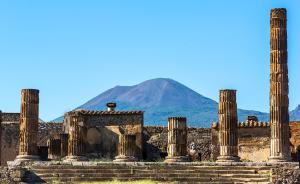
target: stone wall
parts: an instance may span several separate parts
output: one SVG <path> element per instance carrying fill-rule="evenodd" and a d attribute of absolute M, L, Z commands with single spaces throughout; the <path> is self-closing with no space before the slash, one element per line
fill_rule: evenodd
<path fill-rule="evenodd" d="M 167 138 L 168 134 L 167 127 L 157 126 L 148 126 L 144 128 L 143 132 L 144 138 L 144 156 L 146 160 L 152 161 L 156 161 L 164 159 L 167 155 Z M 193 160 L 210 160 L 210 156 L 211 152 L 210 153 L 211 139 L 211 132 L 209 128 L 188 128 L 188 139 L 187 141 L 188 153 Z"/>
<path fill-rule="evenodd" d="M 118 149 L 119 138 L 121 134 L 129 134 L 136 135 L 136 153 L 138 158 L 142 159 L 142 153 L 143 145 L 142 141 L 143 119 L 143 111 L 99 111 L 79 110 L 75 110 L 65 114 L 64 123 L 64 132 L 67 133 L 69 132 L 71 116 L 75 114 L 84 118 L 84 125 L 87 129 L 87 142 L 86 149 L 87 157 L 91 159 L 97 159 L 102 158 L 110 160 L 118 155 Z"/>
<path fill-rule="evenodd" d="M 19 145 L 19 123 L 17 122 L 2 122 L 1 125 L 1 133 L 2 131 L 1 138 L 1 165 L 6 165 L 6 162 L 9 161 L 14 160 L 17 155 L 18 155 Z"/>
<path fill-rule="evenodd" d="M 238 149 L 240 158 L 245 161 L 267 161 L 270 155 L 270 126 L 268 122 L 245 121 L 247 122 L 240 122 L 238 129 Z M 290 136 L 291 134 L 290 140 L 292 152 L 293 160 L 296 161 L 298 160 L 297 155 L 297 151 L 299 155 L 300 143 L 300 122 L 290 122 Z M 213 124 L 212 127 L 212 158 L 214 161 L 219 154 L 218 135 L 218 124 Z"/>
<path fill-rule="evenodd" d="M 10 118 L 8 119 L 4 119 L 4 120 L 1 124 L 1 150 L 0 148 L 1 154 L 1 165 L 6 165 L 6 161 L 13 161 L 18 154 L 19 146 L 19 123 L 18 121 L 19 119 L 17 115 L 20 115 L 16 112 L 14 116 L 11 116 L 12 113 L 8 113 L 10 114 L 10 116 L 5 116 Z M 51 137 L 58 135 L 62 132 L 62 123 L 39 123 L 38 140 L 38 146 L 46 146 L 47 142 L 47 140 Z"/>

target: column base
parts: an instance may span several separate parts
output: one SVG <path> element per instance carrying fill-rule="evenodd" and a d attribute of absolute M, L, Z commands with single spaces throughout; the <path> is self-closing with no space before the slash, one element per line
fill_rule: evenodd
<path fill-rule="evenodd" d="M 65 162 L 69 162 L 84 161 L 88 161 L 88 158 L 84 156 L 67 156 L 62 160 Z"/>
<path fill-rule="evenodd" d="M 220 163 L 229 162 L 240 162 L 240 157 L 236 156 L 219 156 L 218 158 L 217 156 L 217 161 L 215 162 L 222 162 Z"/>
<path fill-rule="evenodd" d="M 40 161 L 40 157 L 35 155 L 18 155 L 14 161 L 8 161 L 7 164 L 9 167 L 14 167 L 16 166 L 27 165 L 25 164 L 29 162 Z"/>
<path fill-rule="evenodd" d="M 273 163 L 280 162 L 291 162 L 292 158 L 291 160 L 291 157 L 287 157 L 277 156 L 273 156 L 269 157 L 268 163 L 269 162 Z"/>
<path fill-rule="evenodd" d="M 139 160 L 135 157 L 133 156 L 118 156 L 114 158 L 116 159 L 114 160 L 112 161 L 114 162 L 135 162 Z"/>
<path fill-rule="evenodd" d="M 189 162 L 190 160 L 188 156 L 174 156 L 172 157 L 166 157 L 166 160 L 163 162 L 167 163 L 182 162 Z"/>
<path fill-rule="evenodd" d="M 35 161 L 39 161 L 40 159 L 40 157 L 36 155 L 18 155 L 15 160 L 16 161 L 24 162 Z"/>

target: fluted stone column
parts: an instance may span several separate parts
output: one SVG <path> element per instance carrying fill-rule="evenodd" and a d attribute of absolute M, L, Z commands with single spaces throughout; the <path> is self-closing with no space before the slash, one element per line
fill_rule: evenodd
<path fill-rule="evenodd" d="M 48 149 L 48 159 L 59 159 L 61 156 L 61 140 L 59 139 L 55 139 L 51 138 L 47 141 Z"/>
<path fill-rule="evenodd" d="M 39 160 L 38 152 L 37 147 L 37 136 L 38 132 L 39 114 L 39 90 L 33 89 L 23 89 L 21 92 L 21 101 L 20 124 L 20 136 L 19 154 L 16 159 L 20 161 L 26 161 Z"/>
<path fill-rule="evenodd" d="M 68 134 L 62 133 L 60 134 L 61 146 L 61 154 L 60 154 L 62 158 L 66 156 L 67 156 L 68 152 Z"/>
<path fill-rule="evenodd" d="M 137 161 L 136 154 L 136 148 L 137 150 L 136 143 L 136 135 L 121 134 L 119 137 L 118 154 L 119 155 L 115 158 L 114 162 L 132 162 Z"/>
<path fill-rule="evenodd" d="M 171 117 L 169 118 L 168 119 L 168 145 L 167 149 L 168 155 L 165 161 L 166 162 L 184 162 L 188 161 L 187 152 L 187 129 L 186 118 L 184 117 Z"/>
<path fill-rule="evenodd" d="M 86 155 L 86 143 L 87 129 L 84 124 L 84 117 L 81 116 L 75 113 L 75 114 L 70 116 L 70 126 L 69 130 L 68 149 L 68 156 L 64 159 L 67 161 L 83 161 L 87 160 Z"/>
<path fill-rule="evenodd" d="M 219 117 L 219 135 L 220 151 L 220 155 L 217 159 L 217 162 L 236 162 L 240 160 L 238 156 L 238 140 L 237 136 L 238 126 L 237 112 L 236 95 L 236 90 L 220 90 L 219 99 L 219 107 L 218 111 Z"/>
<path fill-rule="evenodd" d="M 289 91 L 288 80 L 287 49 L 287 30 L 286 9 L 281 8 L 271 9 L 270 18 L 270 46 L 271 50 L 270 57 L 270 116 L 271 134 L 270 155 L 269 162 L 275 162 L 290 161 L 291 159 L 289 136 L 289 99 L 288 95 Z"/>

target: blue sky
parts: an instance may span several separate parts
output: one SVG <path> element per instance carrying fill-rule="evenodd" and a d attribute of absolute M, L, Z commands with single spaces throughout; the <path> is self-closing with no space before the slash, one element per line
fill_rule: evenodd
<path fill-rule="evenodd" d="M 206 1 L 192 0 L 188 1 L 166 0 L 137 0 L 67 1 L 56 0 L 46 1 L 35 0 L 27 1 L 5 1 L 0 1 L 0 76 L 1 82 L 0 109 L 5 112 L 18 112 L 20 108 L 20 89 L 25 88 L 35 88 L 40 89 L 40 117 L 45 120 L 51 120 L 76 107 L 102 92 L 117 85 L 133 85 L 148 79 L 162 77 L 174 79 L 188 86 L 201 94 L 218 101 L 218 90 L 222 88 L 233 88 L 238 90 L 238 107 L 269 112 L 269 13 L 271 8 L 278 7 L 284 7 L 288 9 L 289 76 L 290 82 L 290 109 L 294 109 L 296 105 L 300 103 L 300 79 L 299 75 L 300 43 L 300 0 L 245 0 L 214 0 Z"/>

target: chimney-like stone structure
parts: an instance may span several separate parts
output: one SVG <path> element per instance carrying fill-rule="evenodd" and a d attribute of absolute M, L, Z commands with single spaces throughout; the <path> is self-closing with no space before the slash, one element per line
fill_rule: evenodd
<path fill-rule="evenodd" d="M 238 131 L 237 106 L 236 99 L 236 90 L 220 90 L 219 99 L 218 113 L 219 119 L 219 131 L 220 155 L 217 159 L 217 162 L 236 162 L 240 160 L 238 156 L 238 139 L 237 135 Z"/>
<path fill-rule="evenodd" d="M 114 162 L 134 162 L 138 160 L 136 157 L 136 148 L 137 150 L 136 143 L 136 135 L 121 134 L 119 137 L 118 154 L 119 155 L 115 158 Z"/>
<path fill-rule="evenodd" d="M 186 118 L 184 117 L 171 117 L 169 118 L 168 119 L 168 145 L 167 149 L 168 155 L 165 161 L 166 162 L 184 162 L 189 161 L 187 155 L 187 127 Z"/>
<path fill-rule="evenodd" d="M 38 132 L 39 116 L 39 90 L 35 89 L 23 89 L 21 92 L 21 101 L 20 124 L 20 133 L 19 138 L 20 136 L 19 154 L 16 159 L 16 160 L 21 161 L 28 161 L 39 160 L 38 152 L 37 147 L 37 136 Z"/>
<path fill-rule="evenodd" d="M 84 117 L 82 117 L 79 113 L 75 111 L 74 114 L 70 115 L 70 125 L 69 129 L 68 148 L 68 156 L 64 159 L 67 161 L 85 161 L 87 160 L 86 155 L 86 145 L 87 129 L 85 126 L 84 121 Z"/>
<path fill-rule="evenodd" d="M 287 48 L 287 28 L 286 9 L 282 8 L 276 8 L 271 10 L 270 17 L 270 82 L 270 118 L 271 134 L 270 155 L 269 162 L 283 162 L 291 160 L 290 146 L 289 137 L 289 99 L 288 95 L 289 91 L 288 80 L 288 70 L 287 59 L 288 55 Z"/>
<path fill-rule="evenodd" d="M 62 158 L 68 155 L 68 134 L 64 133 L 62 133 L 60 134 L 61 146 L 60 144 L 61 148 L 61 154 L 60 152 L 61 158 Z"/>
<path fill-rule="evenodd" d="M 117 107 L 116 103 L 112 102 L 110 102 L 106 104 L 107 108 L 107 111 L 111 112 L 109 111 L 115 111 L 116 105 Z"/>

